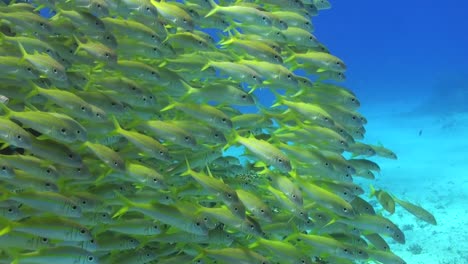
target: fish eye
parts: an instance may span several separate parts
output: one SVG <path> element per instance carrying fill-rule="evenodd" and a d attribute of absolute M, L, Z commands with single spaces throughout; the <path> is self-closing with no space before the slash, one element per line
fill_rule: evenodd
<path fill-rule="evenodd" d="M 2 170 L 6 171 L 4 170 L 6 170 L 6 166 L 2 166 Z"/>
<path fill-rule="evenodd" d="M 17 139 L 22 140 L 22 136 L 21 135 L 17 135 Z"/>
<path fill-rule="evenodd" d="M 213 135 L 216 137 L 220 137 L 219 136 L 217 133 Z"/>
<path fill-rule="evenodd" d="M 76 210 L 77 208 L 76 204 L 75 206 L 74 204 L 72 207 L 73 210 Z"/>
<path fill-rule="evenodd" d="M 197 224 L 195 225 L 200 226 L 200 223 L 198 222 L 195 223 Z"/>
<path fill-rule="evenodd" d="M 8 212 L 13 212 L 13 209 L 12 208 L 8 208 Z"/>
<path fill-rule="evenodd" d="M 154 178 L 153 177 L 153 182 L 157 183 L 158 181 L 158 179 Z"/>
<path fill-rule="evenodd" d="M 86 232 L 86 230 L 85 229 L 81 229 L 80 232 L 81 234 L 85 234 Z"/>
<path fill-rule="evenodd" d="M 110 54 L 106 52 L 105 55 L 108 59 L 110 56 Z"/>
<path fill-rule="evenodd" d="M 73 159 L 73 155 L 71 154 L 70 154 L 67 156 L 71 159 Z"/>
<path fill-rule="evenodd" d="M 187 135 L 185 138 L 185 141 L 189 141 L 189 137 Z"/>
<path fill-rule="evenodd" d="M 79 134 L 82 132 L 79 130 L 77 130 L 76 133 Z"/>
<path fill-rule="evenodd" d="M 66 134 L 66 129 L 64 128 L 63 127 L 60 131 L 64 134 Z"/>
<path fill-rule="evenodd" d="M 150 73 L 153 75 L 155 75 L 155 72 L 153 71 Z"/>
<path fill-rule="evenodd" d="M 42 242 L 48 242 L 48 238 L 42 238 Z"/>
<path fill-rule="evenodd" d="M 163 151 L 159 151 L 159 154 L 162 155 L 165 153 Z"/>
<path fill-rule="evenodd" d="M 91 256 L 89 256 L 88 259 L 89 261 L 93 261 L 94 258 Z"/>
<path fill-rule="evenodd" d="M 222 122 L 225 123 L 227 121 L 226 118 L 222 118 Z"/>
<path fill-rule="evenodd" d="M 343 208 L 343 210 L 346 214 L 348 211 L 348 209 L 347 208 Z"/>
<path fill-rule="evenodd" d="M 266 18 L 267 17 L 262 17 L 262 21 L 263 19 L 265 22 Z"/>
<path fill-rule="evenodd" d="M 313 37 L 311 36 L 308 38 L 311 40 L 313 40 Z"/>

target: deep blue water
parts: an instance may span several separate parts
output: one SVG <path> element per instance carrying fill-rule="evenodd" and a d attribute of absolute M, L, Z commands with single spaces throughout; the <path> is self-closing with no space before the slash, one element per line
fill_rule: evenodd
<path fill-rule="evenodd" d="M 464 76 L 468 74 L 468 17 L 465 12 L 468 8 L 468 1 L 458 0 L 437 1 L 425 0 L 399 1 L 377 1 L 373 0 L 347 1 L 332 1 L 332 9 L 321 11 L 313 21 L 316 29 L 315 34 L 319 40 L 329 48 L 331 52 L 344 60 L 348 67 L 347 78 L 345 85 L 355 91 L 364 106 L 383 102 L 388 104 L 394 101 L 407 102 L 428 96 L 440 82 L 451 83 L 452 79 L 462 80 L 462 85 L 465 80 Z M 454 87 L 446 86 L 447 94 Z M 463 86 L 468 89 L 467 81 Z"/>

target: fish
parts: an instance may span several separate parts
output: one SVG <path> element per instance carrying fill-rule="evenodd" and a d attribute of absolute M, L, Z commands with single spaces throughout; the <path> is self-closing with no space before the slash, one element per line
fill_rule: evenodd
<path fill-rule="evenodd" d="M 436 224 L 435 218 L 425 209 L 392 194 L 392 188 L 376 191 L 357 177 L 373 182 L 386 165 L 376 158 L 398 159 L 391 145 L 376 144 L 366 137 L 367 121 L 353 88 L 342 83 L 349 74 L 342 54 L 336 54 L 318 32 L 322 24 L 315 17 L 332 6 L 327 0 L 204 1 L 108 0 L 31 0 L 0 2 L 0 103 L 0 262 L 11 263 L 212 263 L 350 263 L 366 261 L 404 263 L 396 249 L 391 249 L 385 240 L 389 238 L 402 244 L 411 239 L 366 194 L 372 193 L 387 212 L 398 214 L 407 212 L 429 223 Z"/>
<path fill-rule="evenodd" d="M 437 222 L 435 218 L 430 212 L 423 208 L 417 205 L 411 203 L 407 201 L 403 200 L 393 197 L 393 198 L 397 204 L 401 206 L 406 210 L 418 218 L 428 223 L 433 225 L 437 225 Z"/>

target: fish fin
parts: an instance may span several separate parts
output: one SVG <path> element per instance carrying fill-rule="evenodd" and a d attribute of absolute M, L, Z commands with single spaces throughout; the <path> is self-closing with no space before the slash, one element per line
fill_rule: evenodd
<path fill-rule="evenodd" d="M 44 5 L 46 4 L 42 4 L 38 6 L 34 9 L 33 8 L 33 12 L 38 12 L 47 6 Z"/>
<path fill-rule="evenodd" d="M 94 184 L 98 185 L 105 177 L 112 173 L 112 169 L 109 169 L 109 170 L 101 174 L 94 182 Z"/>
<path fill-rule="evenodd" d="M 211 62 L 210 61 L 202 67 L 201 71 L 203 71 L 207 69 L 211 66 Z"/>
<path fill-rule="evenodd" d="M 273 90 L 270 91 L 275 95 L 276 99 L 274 104 L 270 107 L 275 107 L 282 106 L 284 101 L 284 97 L 277 92 Z"/>
<path fill-rule="evenodd" d="M 42 140 L 40 141 L 44 140 L 47 140 L 52 139 L 50 137 L 44 134 L 41 135 L 35 138 L 38 140 Z"/>
<path fill-rule="evenodd" d="M 235 129 L 233 129 L 232 132 L 232 134 L 230 134 L 226 144 L 222 149 L 223 152 L 227 150 L 230 147 L 236 144 L 239 137 L 241 137 Z"/>
<path fill-rule="evenodd" d="M 12 229 L 11 225 L 7 225 L 6 227 L 1 230 L 0 231 L 0 237 L 7 234 L 12 231 Z"/>
<path fill-rule="evenodd" d="M 75 51 L 74 54 L 75 55 L 78 53 L 82 46 L 82 43 L 75 34 L 71 35 L 73 36 L 73 38 L 78 45 L 78 46 Z"/>
<path fill-rule="evenodd" d="M 124 196 L 119 192 L 118 191 L 114 191 L 114 192 L 119 200 L 120 200 L 125 204 L 124 207 L 123 207 L 112 216 L 112 218 L 116 218 L 121 216 L 126 213 L 129 209 L 134 203 L 130 200 Z"/>
<path fill-rule="evenodd" d="M 180 101 L 184 101 L 195 93 L 196 93 L 197 89 L 193 88 L 191 85 L 186 82 L 182 80 L 179 81 L 182 83 L 183 87 L 187 89 L 186 94 L 180 98 Z"/>
<path fill-rule="evenodd" d="M 185 163 L 186 161 L 187 170 L 179 175 L 184 176 L 190 175 L 193 172 L 195 172 L 191 169 L 187 156 L 185 156 Z"/>
<path fill-rule="evenodd" d="M 0 148 L 0 150 L 3 150 L 9 147 L 10 145 L 11 144 L 6 143 L 2 144 L 2 146 Z"/>
<path fill-rule="evenodd" d="M 295 58 L 295 54 L 291 55 L 290 57 L 283 61 L 283 63 L 287 63 L 294 60 Z"/>
<path fill-rule="evenodd" d="M 200 253 L 191 261 L 194 263 L 196 263 L 197 260 L 201 259 L 206 256 L 206 250 L 202 247 L 194 243 L 192 243 L 191 246 L 198 252 Z"/>
<path fill-rule="evenodd" d="M 231 44 L 235 41 L 234 40 L 232 37 L 226 40 L 221 40 L 219 43 L 218 41 L 218 45 L 222 45 L 223 46 Z M 228 33 L 229 35 L 233 35 L 229 32 Z"/>
<path fill-rule="evenodd" d="M 218 4 L 213 0 L 208 0 L 210 5 L 211 5 L 212 9 L 212 10 L 209 11 L 205 16 L 205 18 L 213 15 L 218 12 L 218 11 L 220 8 Z"/>
<path fill-rule="evenodd" d="M 376 191 L 373 185 L 371 184 L 370 183 L 369 190 L 370 192 L 369 197 L 373 197 L 376 196 Z"/>
<path fill-rule="evenodd" d="M 113 135 L 113 134 L 117 135 L 120 133 L 118 132 L 124 129 L 120 126 L 120 125 L 116 117 L 114 116 L 116 115 L 111 115 L 111 119 L 113 123 L 115 129 L 109 134 Z"/>
<path fill-rule="evenodd" d="M 32 88 L 32 90 L 28 93 L 26 94 L 25 99 L 29 99 L 39 94 L 40 93 L 39 88 L 36 84 L 31 81 L 28 81 L 28 82 Z"/>
<path fill-rule="evenodd" d="M 328 70 L 321 68 L 320 68 L 315 71 L 318 73 L 325 72 Z"/>
<path fill-rule="evenodd" d="M 20 62 L 24 62 L 25 61 L 27 56 L 28 56 L 28 54 L 21 43 L 21 42 L 18 41 L 18 46 L 21 52 L 22 56 L 20 60 Z"/>
<path fill-rule="evenodd" d="M 177 102 L 171 97 L 168 97 L 169 103 L 169 105 L 168 105 L 159 111 L 162 112 L 172 109 L 177 106 Z"/>

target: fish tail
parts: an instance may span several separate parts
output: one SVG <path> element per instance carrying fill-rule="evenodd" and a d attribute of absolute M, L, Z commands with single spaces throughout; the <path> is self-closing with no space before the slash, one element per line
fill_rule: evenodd
<path fill-rule="evenodd" d="M 284 63 L 287 63 L 293 61 L 295 58 L 295 54 L 292 55 L 288 58 L 285 60 L 284 59 Z"/>
<path fill-rule="evenodd" d="M 185 176 L 190 175 L 191 171 L 192 173 L 193 171 L 191 168 L 187 157 L 185 155 L 185 163 L 186 161 L 187 170 L 181 174 L 181 176 Z"/>
<path fill-rule="evenodd" d="M 230 38 L 229 39 L 220 41 L 218 44 L 223 46 L 232 44 L 234 41 L 234 40 L 232 37 Z M 232 35 L 230 32 L 229 35 Z"/>
<path fill-rule="evenodd" d="M 25 99 L 28 99 L 39 94 L 40 93 L 40 89 L 39 88 L 41 87 L 39 87 L 34 83 L 32 81 L 28 81 L 28 82 L 32 88 L 32 90 L 28 93 L 26 94 Z"/>
<path fill-rule="evenodd" d="M 374 197 L 376 195 L 376 191 L 373 185 L 372 184 L 368 187 L 370 188 L 370 192 L 369 197 Z"/>
<path fill-rule="evenodd" d="M 217 13 L 220 8 L 218 4 L 216 4 L 214 0 L 208 0 L 212 8 L 212 10 L 205 15 L 205 18 L 211 16 L 216 13 Z"/>
<path fill-rule="evenodd" d="M 189 98 L 194 95 L 197 91 L 197 89 L 193 88 L 191 85 L 186 82 L 182 80 L 181 81 L 181 82 L 184 88 L 188 89 L 187 90 L 185 94 L 185 95 L 180 98 L 180 101 L 184 101 L 188 98 Z"/>
<path fill-rule="evenodd" d="M 112 115 L 111 117 L 115 130 L 110 134 L 119 134 L 118 132 L 122 130 L 123 130 L 123 129 L 119 123 L 116 117 L 114 116 L 116 115 Z"/>
<path fill-rule="evenodd" d="M 202 247 L 194 243 L 192 243 L 191 246 L 198 252 L 200 253 L 193 259 L 194 264 L 195 262 L 196 264 L 196 261 L 205 257 L 206 255 L 206 250 Z"/>
<path fill-rule="evenodd" d="M 172 103 L 162 109 L 159 111 L 163 112 L 174 108 L 176 105 L 175 103 Z"/>
<path fill-rule="evenodd" d="M 75 51 L 74 54 L 77 54 L 82 47 L 83 43 L 77 38 L 79 37 L 75 37 L 77 36 L 73 34 L 73 37 L 76 42 L 78 45 L 78 46 Z"/>
<path fill-rule="evenodd" d="M 239 138 L 241 138 L 241 137 L 235 129 L 233 129 L 232 132 L 228 138 L 226 145 L 223 147 L 223 151 L 227 150 L 230 147 L 236 144 L 237 144 Z"/>
<path fill-rule="evenodd" d="M 203 71 L 207 69 L 211 66 L 211 62 L 210 61 L 202 67 L 201 71 Z"/>
<path fill-rule="evenodd" d="M 275 103 L 270 107 L 275 107 L 283 105 L 284 100 L 283 96 L 273 90 L 272 91 L 272 92 L 275 96 L 276 98 Z"/>
<path fill-rule="evenodd" d="M 126 213 L 133 204 L 133 202 L 131 201 L 120 193 L 121 192 L 114 191 L 118 199 L 120 199 L 125 205 L 118 211 L 112 216 L 112 218 L 116 218 L 121 216 Z"/>
<path fill-rule="evenodd" d="M 25 49 L 23 45 L 18 41 L 18 46 L 21 52 L 22 56 L 20 60 L 20 62 L 21 62 L 25 61 L 27 56 L 28 56 L 28 54 Z"/>
<path fill-rule="evenodd" d="M 7 104 L 1 103 L 0 102 L 0 107 L 3 111 L 5 114 L 4 116 L 8 118 L 10 115 L 11 117 L 12 111 L 12 110 L 5 105 Z"/>

